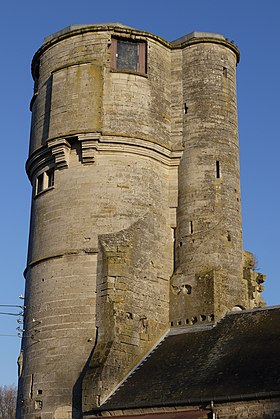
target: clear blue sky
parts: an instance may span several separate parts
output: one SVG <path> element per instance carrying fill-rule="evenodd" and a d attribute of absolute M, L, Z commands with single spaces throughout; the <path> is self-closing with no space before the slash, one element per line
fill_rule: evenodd
<path fill-rule="evenodd" d="M 280 290 L 278 266 L 280 229 L 279 218 L 280 211 L 279 188 L 279 156 L 280 152 L 279 133 L 280 62 L 279 31 L 280 1 L 276 0 L 191 0 L 178 0 L 171 2 L 160 0 L 139 1 L 115 0 L 51 0 L 47 1 L 33 0 L 2 0 L 0 8 L 1 30 L 1 101 L 1 174 L 2 186 L 0 211 L 1 233 L 1 292 L 0 304 L 20 304 L 19 294 L 24 292 L 24 280 L 22 274 L 25 267 L 29 224 L 30 188 L 24 168 L 28 148 L 30 119 L 29 104 L 32 94 L 33 85 L 30 73 L 30 63 L 33 55 L 40 46 L 44 37 L 70 24 L 108 22 L 119 22 L 154 33 L 170 41 L 195 30 L 221 33 L 238 45 L 241 52 L 241 61 L 238 67 L 239 130 L 241 161 L 241 176 L 243 215 L 243 232 L 244 248 L 257 255 L 259 271 L 267 274 L 266 290 L 264 296 L 268 305 L 280 304 Z M 0 336 L 0 385 L 17 382 L 16 359 L 19 351 L 20 339 L 15 336 Z M 16 317 L 0 315 L 0 334 L 16 335 Z"/>

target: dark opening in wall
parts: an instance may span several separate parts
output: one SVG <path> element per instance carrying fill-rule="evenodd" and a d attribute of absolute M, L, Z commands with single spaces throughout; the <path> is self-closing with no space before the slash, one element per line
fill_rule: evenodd
<path fill-rule="evenodd" d="M 37 178 L 37 182 L 36 193 L 39 193 L 43 191 L 44 187 L 44 173 L 40 174 Z"/>
<path fill-rule="evenodd" d="M 191 220 L 189 223 L 189 233 L 192 234 L 193 234 L 193 223 Z"/>
<path fill-rule="evenodd" d="M 196 323 L 197 323 L 198 320 L 196 316 L 195 316 L 191 318 L 191 323 L 192 325 Z"/>
<path fill-rule="evenodd" d="M 225 67 L 223 67 L 223 75 L 226 79 L 228 75 L 228 69 Z"/>
<path fill-rule="evenodd" d="M 146 42 L 141 41 L 137 41 L 125 39 L 120 39 L 112 38 L 112 68 L 116 70 L 125 71 L 130 71 L 135 72 L 146 73 Z"/>
<path fill-rule="evenodd" d="M 55 170 L 51 169 L 46 172 L 47 178 L 47 187 L 49 188 L 53 186 L 54 186 L 54 171 Z"/>
<path fill-rule="evenodd" d="M 210 314 L 212 315 L 209 315 L 208 319 L 209 317 L 209 321 L 212 321 L 210 322 L 214 321 L 214 314 Z"/>
<path fill-rule="evenodd" d="M 186 103 L 184 103 L 184 114 L 187 114 L 188 110 L 188 107 Z"/>
<path fill-rule="evenodd" d="M 173 232 L 173 271 L 175 271 L 176 267 L 176 228 L 172 228 Z"/>
<path fill-rule="evenodd" d="M 216 161 L 216 178 L 220 178 L 220 162 L 218 161 Z"/>

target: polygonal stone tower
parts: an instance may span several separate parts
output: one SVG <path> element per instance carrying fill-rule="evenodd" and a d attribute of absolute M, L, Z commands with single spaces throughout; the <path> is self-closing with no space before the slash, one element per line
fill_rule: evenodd
<path fill-rule="evenodd" d="M 252 272 L 248 253 L 243 268 L 235 71 L 239 56 L 237 47 L 218 34 L 195 32 L 170 43 L 154 35 L 119 24 L 108 23 L 96 25 L 73 25 L 47 38 L 33 59 L 32 70 L 35 86 L 31 103 L 32 121 L 29 158 L 26 167 L 33 189 L 28 261 L 26 270 L 25 321 L 19 372 L 18 418 L 80 418 L 84 410 L 100 405 L 131 370 L 161 338 L 170 326 L 216 321 L 228 311 L 258 305 L 261 277 Z"/>

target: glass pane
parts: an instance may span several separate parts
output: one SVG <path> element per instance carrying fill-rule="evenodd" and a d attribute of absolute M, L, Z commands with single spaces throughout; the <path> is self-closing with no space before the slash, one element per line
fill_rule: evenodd
<path fill-rule="evenodd" d="M 134 43 L 122 41 L 118 41 L 117 44 L 117 69 L 124 70 L 138 71 L 138 43 Z"/>

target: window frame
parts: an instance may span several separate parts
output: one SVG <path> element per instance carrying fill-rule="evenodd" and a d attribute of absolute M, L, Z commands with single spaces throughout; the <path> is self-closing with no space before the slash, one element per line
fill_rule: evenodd
<path fill-rule="evenodd" d="M 128 38 L 123 38 L 115 37 L 111 39 L 111 66 L 113 71 L 131 73 L 138 74 L 147 74 L 147 42 L 143 40 L 134 39 Z M 122 42 L 130 44 L 134 44 L 138 45 L 138 52 L 137 71 L 131 68 L 123 69 L 118 68 L 117 63 L 117 58 L 118 42 Z"/>
<path fill-rule="evenodd" d="M 38 174 L 35 180 L 35 197 L 36 197 L 46 191 L 54 188 L 54 176 L 55 172 L 54 168 L 49 168 L 49 169 Z"/>
<path fill-rule="evenodd" d="M 43 173 L 39 174 L 36 179 L 36 194 L 38 194 L 42 192 L 43 192 L 44 188 L 44 171 Z"/>

